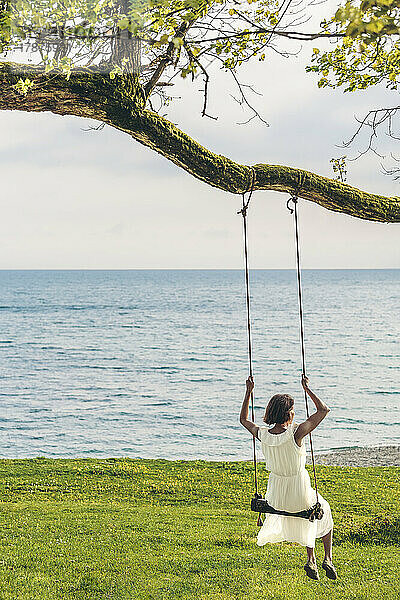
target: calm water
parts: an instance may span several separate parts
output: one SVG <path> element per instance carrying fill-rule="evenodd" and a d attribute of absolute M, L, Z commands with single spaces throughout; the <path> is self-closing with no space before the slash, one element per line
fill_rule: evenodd
<path fill-rule="evenodd" d="M 247 374 L 247 347 L 243 273 L 239 271 L 0 271 L 0 332 L 1 380 L 0 457 L 44 457 L 109 456 L 221 459 L 242 459 L 251 457 L 251 438 L 237 422 Z M 311 385 L 331 407 L 330 414 L 314 435 L 316 449 L 366 445 L 400 444 L 399 379 L 400 270 L 356 271 L 317 271 L 303 272 L 308 371 Z M 297 422 L 305 417 L 300 384 L 300 360 L 295 273 L 291 271 L 256 271 L 251 273 L 254 338 L 257 420 L 261 423 L 265 403 L 274 392 L 290 392 L 296 399 Z"/>

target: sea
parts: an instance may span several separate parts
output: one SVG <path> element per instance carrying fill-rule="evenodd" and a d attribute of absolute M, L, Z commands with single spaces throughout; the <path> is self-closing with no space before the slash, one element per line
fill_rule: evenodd
<path fill-rule="evenodd" d="M 217 460 L 243 460 L 252 458 L 251 435 L 238 422 L 248 374 L 246 303 L 243 272 L 239 270 L 58 270 L 4 271 L 0 271 L 0 458 L 50 457 L 114 457 Z M 332 408 L 313 436 L 316 451 L 365 446 L 398 445 L 400 441 L 400 270 L 304 270 L 303 283 L 307 372 L 312 390 Z M 306 419 L 302 389 L 296 273 L 291 270 L 252 270 L 250 274 L 253 338 L 256 422 L 261 425 L 267 401 L 274 393 L 290 393 L 295 399 L 296 423 Z"/>

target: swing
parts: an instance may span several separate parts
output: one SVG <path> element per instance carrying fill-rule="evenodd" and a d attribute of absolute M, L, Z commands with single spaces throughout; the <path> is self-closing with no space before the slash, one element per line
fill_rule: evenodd
<path fill-rule="evenodd" d="M 251 501 L 251 510 L 255 512 L 259 513 L 257 524 L 262 526 L 261 514 L 274 514 L 307 519 L 312 522 L 316 519 L 321 520 L 323 516 L 323 510 L 318 498 L 318 491 L 311 431 L 309 435 L 316 497 L 316 503 L 311 507 L 305 510 L 297 512 L 290 512 L 273 508 L 258 492 L 256 453 L 255 437 L 253 435 L 253 458 L 255 491 L 254 496 Z M 242 195 L 243 202 L 242 209 L 237 212 L 243 216 L 245 274 L 247 317 L 248 356 L 249 360 L 249 376 L 253 378 L 250 308 L 250 296 L 248 254 L 247 213 L 248 208 L 254 188 L 255 173 L 252 167 L 252 178 L 251 185 L 248 191 L 249 195 L 246 203 L 245 199 L 246 191 Z M 294 215 L 296 252 L 297 280 L 299 313 L 301 346 L 302 368 L 302 373 L 305 378 L 306 372 L 302 293 L 300 261 L 299 242 L 299 232 L 297 206 L 298 200 L 297 193 L 290 197 L 287 203 L 287 208 Z M 254 393 L 252 390 L 251 395 L 251 413 L 253 422 L 255 421 L 254 404 Z M 307 417 L 309 417 L 309 411 L 307 394 L 304 389 L 305 404 Z M 294 209 L 289 206 L 291 201 L 293 203 Z"/>

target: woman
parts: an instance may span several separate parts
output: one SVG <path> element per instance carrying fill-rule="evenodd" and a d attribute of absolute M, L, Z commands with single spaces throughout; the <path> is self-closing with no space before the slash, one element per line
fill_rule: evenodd
<path fill-rule="evenodd" d="M 316 494 L 311 485 L 309 475 L 305 468 L 306 454 L 304 438 L 317 427 L 326 416 L 330 409 L 309 389 L 307 376 L 302 378 L 302 386 L 315 405 L 317 411 L 301 424 L 294 424 L 294 399 L 286 394 L 277 394 L 272 397 L 265 410 L 264 423 L 274 426 L 270 429 L 265 426 L 259 427 L 248 419 L 249 400 L 254 386 L 253 380 L 250 376 L 246 382 L 246 391 L 240 415 L 240 423 L 261 442 L 263 454 L 266 460 L 266 467 L 270 472 L 265 500 L 275 509 L 296 512 L 310 508 L 316 501 Z M 319 494 L 317 495 L 324 512 L 323 519 L 312 522 L 300 517 L 291 517 L 273 514 L 266 514 L 264 523 L 258 533 L 257 545 L 282 541 L 296 542 L 306 547 L 308 559 L 304 569 L 311 579 L 319 579 L 314 550 L 316 537 L 322 538 L 325 554 L 322 566 L 328 578 L 336 580 L 337 574 L 332 562 L 332 538 L 333 522 L 329 503 Z"/>

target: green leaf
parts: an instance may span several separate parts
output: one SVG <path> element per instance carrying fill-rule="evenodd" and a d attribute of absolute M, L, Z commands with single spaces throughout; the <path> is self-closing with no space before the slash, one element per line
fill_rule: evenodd
<path fill-rule="evenodd" d="M 176 49 L 179 49 L 183 44 L 183 39 L 179 37 L 174 37 L 172 41 Z"/>
<path fill-rule="evenodd" d="M 129 19 L 125 18 L 123 18 L 118 21 L 117 26 L 122 30 L 126 29 L 129 25 Z"/>

